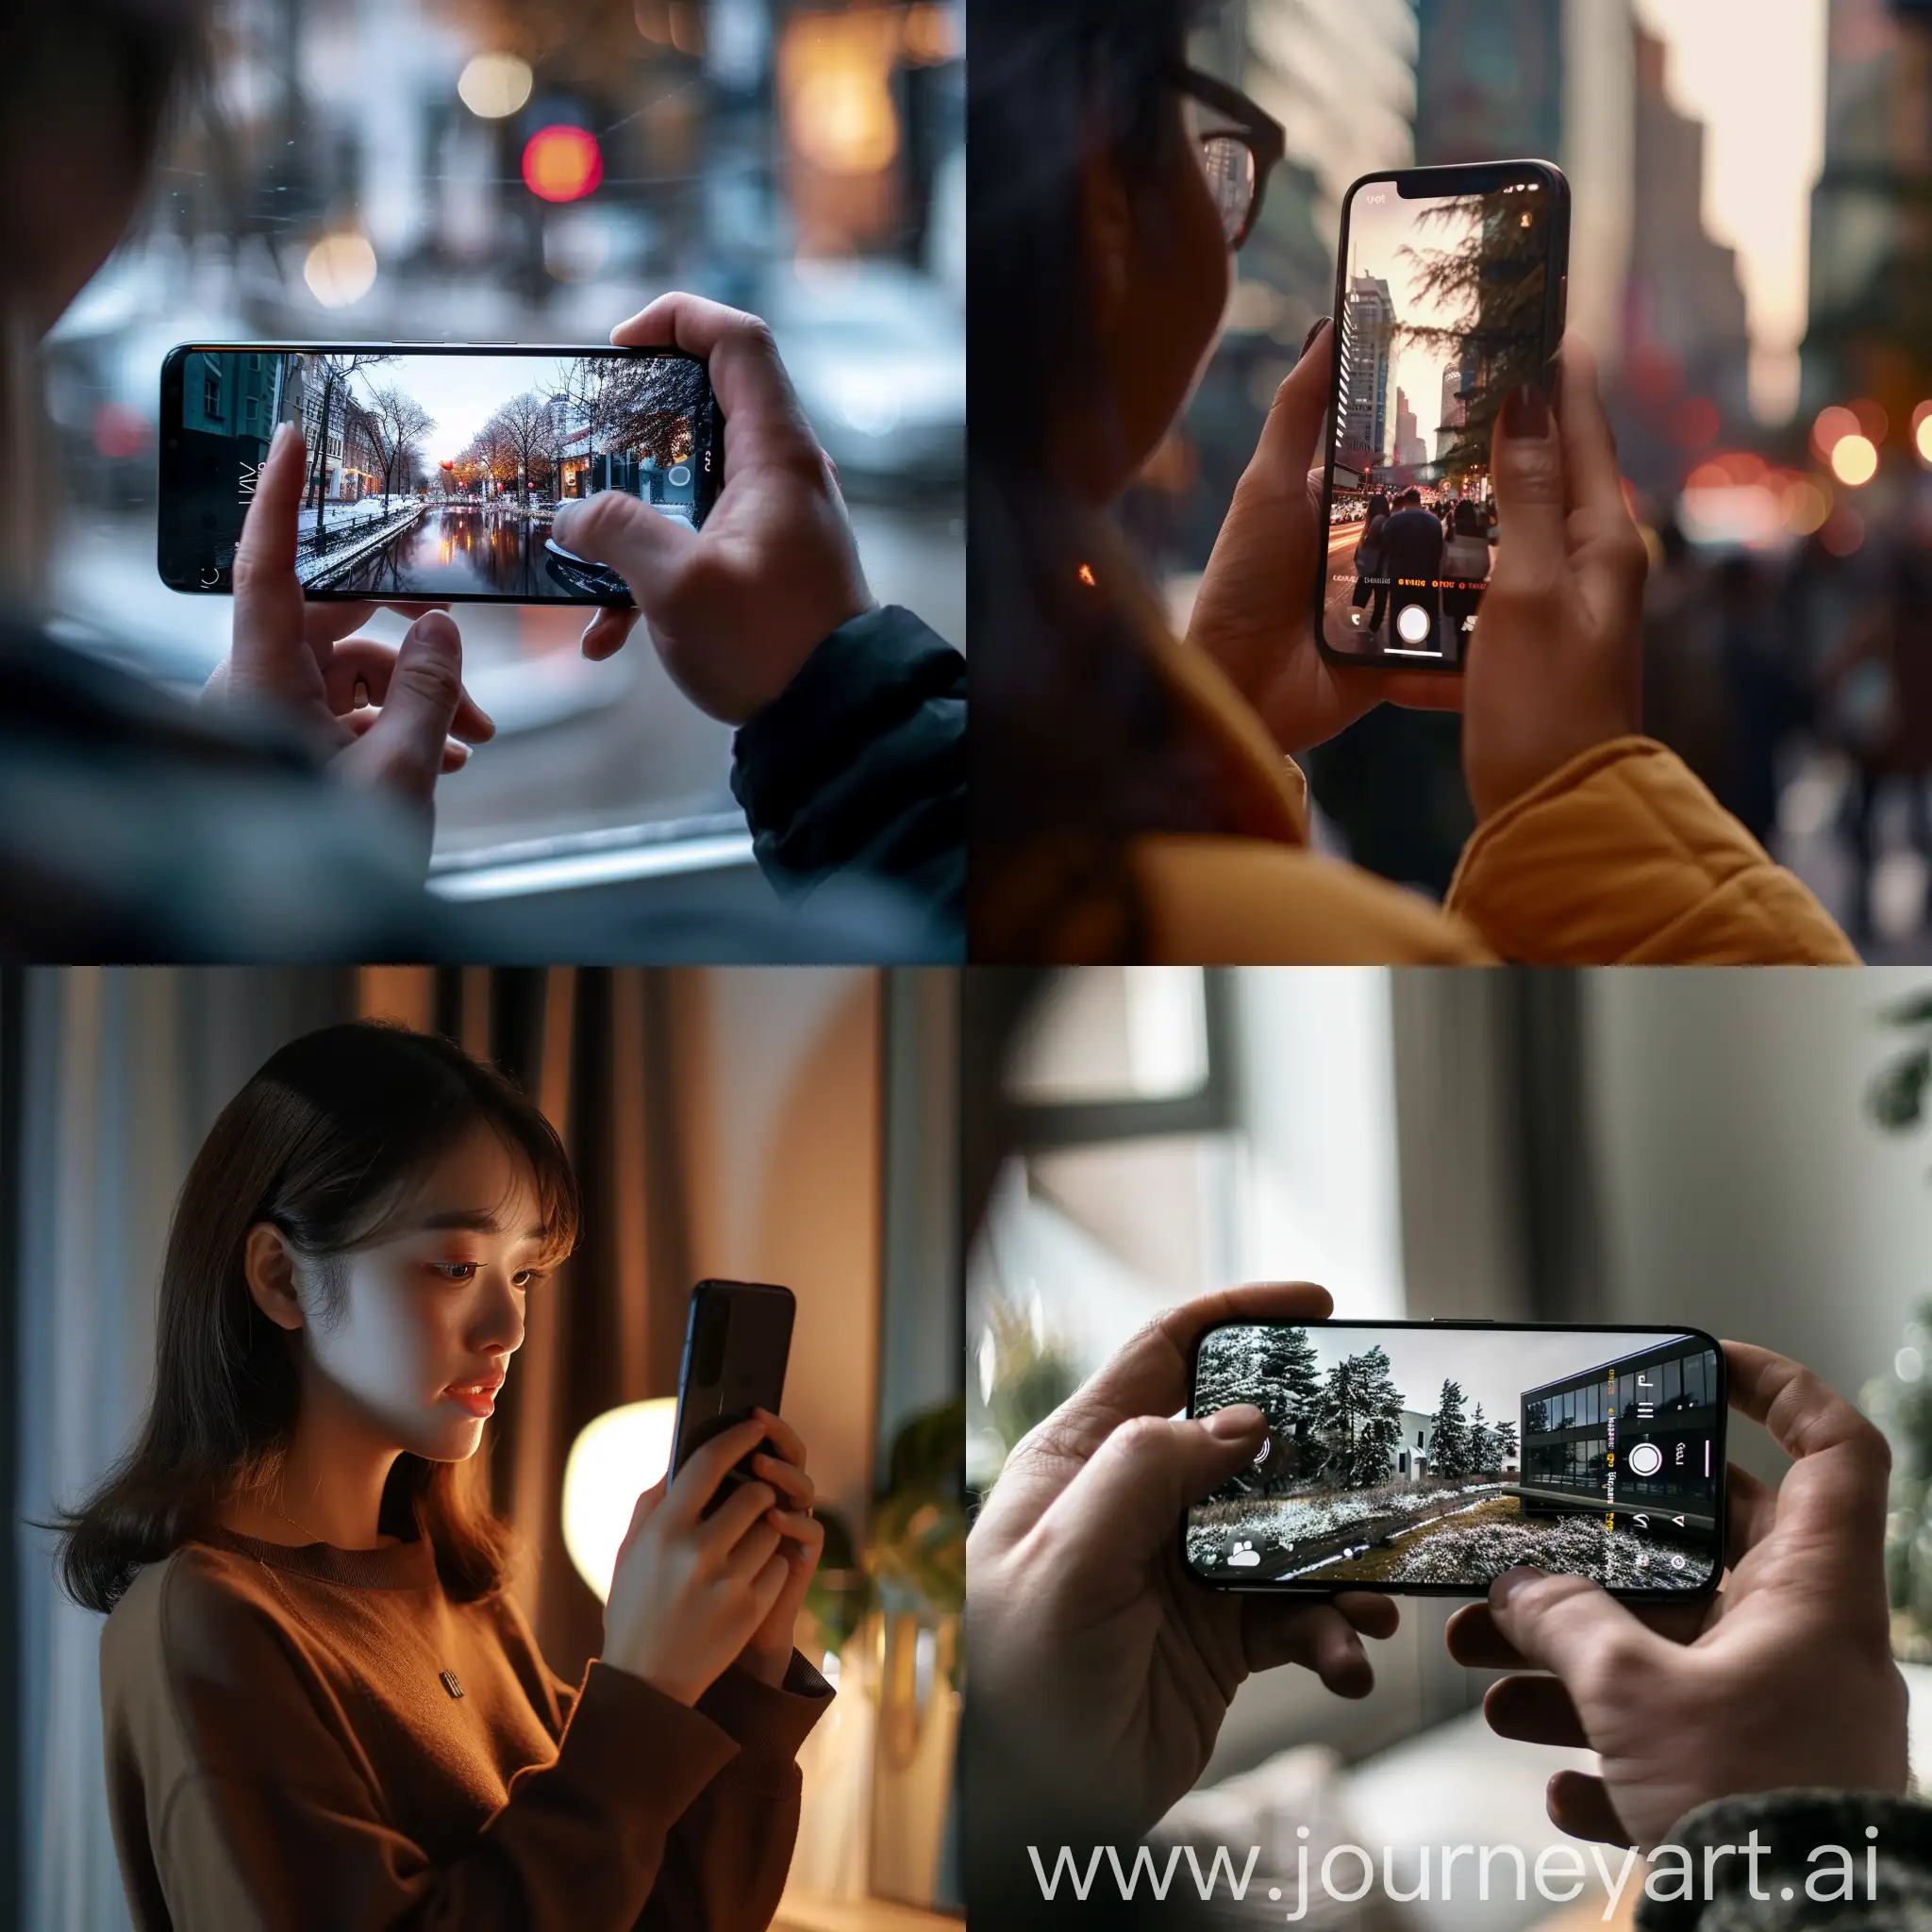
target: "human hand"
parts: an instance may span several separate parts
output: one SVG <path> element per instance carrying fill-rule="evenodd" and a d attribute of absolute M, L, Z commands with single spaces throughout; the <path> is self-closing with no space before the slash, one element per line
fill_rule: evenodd
<path fill-rule="evenodd" d="M 779 1453 L 755 1453 L 750 1467 L 780 1494 L 764 1519 L 781 1531 L 780 1554 L 788 1565 L 788 1575 L 775 1602 L 747 1644 L 740 1662 L 768 1684 L 782 1685 L 791 1664 L 796 1622 L 823 1553 L 824 1529 L 811 1511 L 816 1488 L 805 1471 L 806 1446 L 794 1428 L 774 1412 L 759 1407 L 754 1414 L 765 1424 L 766 1437 Z"/>
<path fill-rule="evenodd" d="M 762 1630 L 791 1578 L 791 1566 L 780 1552 L 781 1529 L 771 1521 L 778 1491 L 762 1481 L 745 1481 L 708 1518 L 701 1513 L 732 1465 L 763 1440 L 769 1425 L 755 1418 L 713 1437 L 693 1454 L 673 1482 L 664 1477 L 641 1495 L 618 1556 L 606 1608 L 603 1661 L 640 1676 L 687 1706 L 694 1702 Z"/>
<path fill-rule="evenodd" d="M 1450 1656 L 1472 1668 L 1548 1670 L 1554 1676 L 1506 1676 L 1486 1693 L 1490 1726 L 1505 1738 L 1598 1751 L 1602 1776 L 1559 1771 L 1548 1783 L 1550 1818 L 1573 1836 L 1653 1849 L 1690 1809 L 1720 1797 L 1798 1787 L 1902 1792 L 1907 1777 L 1906 1688 L 1890 1653 L 1888 1603 L 1882 1563 L 1890 1453 L 1882 1435 L 1843 1399 L 1797 1363 L 1756 1347 L 1726 1341 L 1731 1406 L 1763 1424 L 1795 1462 L 1774 1491 L 1734 1464 L 1727 1470 L 1729 1572 L 1720 1593 L 1695 1604 L 1631 1609 L 1585 1579 L 1514 1569 L 1492 1584 L 1488 1603 L 1460 1609 L 1446 1628 Z"/>
<path fill-rule="evenodd" d="M 1559 406 L 1554 417 L 1541 391 L 1520 390 L 1505 405 L 1492 443 L 1492 472 L 1500 525 L 1494 565 L 1469 651 L 1464 702 L 1463 759 L 1470 795 L 1479 820 L 1490 818 L 1585 750 L 1642 730 L 1641 611 L 1649 558 L 1624 492 L 1613 436 L 1599 397 L 1594 360 L 1574 337 L 1561 351 Z"/>
<path fill-rule="evenodd" d="M 1382 1594 L 1347 1591 L 1324 1603 L 1213 1591 L 1186 1574 L 1178 1554 L 1183 1511 L 1253 1459 L 1265 1430 L 1260 1410 L 1241 1404 L 1198 1421 L 1170 1419 L 1188 1403 L 1188 1357 L 1194 1339 L 1211 1324 L 1231 1320 L 1308 1320 L 1330 1313 L 1327 1291 L 1309 1285 L 1256 1285 L 1202 1296 L 1151 1323 L 1013 1449 L 968 1540 L 969 1614 L 976 1704 L 995 1729 L 1024 1740 L 1024 1749 L 1001 1756 L 1016 1776 L 1025 1763 L 1048 1793 L 1074 1793 L 1121 1829 L 1144 1832 L 1200 1777 L 1236 1689 L 1250 1673 L 1296 1662 L 1318 1673 L 1328 1689 L 1349 1698 L 1368 1695 L 1374 1677 L 1357 1633 L 1385 1639 L 1397 1628 L 1397 1607 Z"/>
<path fill-rule="evenodd" d="M 1383 701 L 1421 709 L 1458 709 L 1464 680 L 1435 674 L 1341 665 L 1323 656 L 1316 643 L 1312 615 L 1317 584 L 1330 570 L 1328 536 L 1323 519 L 1320 470 L 1313 470 L 1333 372 L 1335 329 L 1324 322 L 1277 391 L 1254 457 L 1241 480 L 1198 591 L 1189 631 L 1190 641 L 1209 654 L 1252 704 L 1283 751 L 1295 754 L 1327 741 Z"/>
<path fill-rule="evenodd" d="M 264 699 L 302 715 L 333 750 L 331 772 L 351 783 L 387 788 L 418 807 L 429 807 L 438 774 L 462 768 L 472 743 L 489 741 L 496 727 L 461 686 L 460 635 L 442 605 L 400 602 L 388 607 L 416 618 L 399 648 L 350 634 L 378 608 L 375 602 L 308 602 L 295 573 L 297 525 L 306 474 L 305 440 L 292 423 L 278 427 L 247 512 L 234 564 L 234 620 L 230 658 L 210 676 L 203 700 Z"/>
<path fill-rule="evenodd" d="M 588 625 L 581 643 L 587 657 L 605 658 L 621 648 L 641 613 L 668 672 L 697 707 L 725 723 L 740 724 L 778 697 L 825 635 L 873 607 L 835 472 L 806 421 L 767 326 L 756 317 L 687 293 L 668 293 L 611 331 L 611 341 L 625 347 L 674 346 L 704 358 L 726 426 L 724 483 L 700 531 L 662 515 L 625 491 L 608 491 L 559 505 L 551 532 L 558 544 L 622 574 L 638 608 L 602 609 Z"/>

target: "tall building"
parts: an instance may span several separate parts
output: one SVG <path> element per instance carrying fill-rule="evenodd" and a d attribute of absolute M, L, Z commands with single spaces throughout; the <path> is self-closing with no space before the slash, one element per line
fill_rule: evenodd
<path fill-rule="evenodd" d="M 1573 204 L 1569 308 L 1571 325 L 1612 368 L 1621 351 L 1623 304 L 1634 218 L 1635 60 L 1633 0 L 1417 0 L 1415 160 L 1421 166 L 1529 157 L 1554 158 L 1571 179 Z"/>
<path fill-rule="evenodd" d="M 1932 7 L 1920 0 L 1830 0 L 1824 161 L 1812 199 L 1809 326 L 1803 353 L 1800 419 L 1808 422 L 1824 405 L 1871 397 L 1900 424 L 1932 387 L 1932 288 L 1924 266 L 1932 258 Z"/>
<path fill-rule="evenodd" d="M 1706 130 L 1701 123 L 1682 113 L 1670 98 L 1666 46 L 1641 28 L 1636 37 L 1638 84 L 1635 224 L 1625 310 L 1625 351 L 1618 410 L 1626 473 L 1646 489 L 1674 490 L 1703 450 L 1753 433 L 1749 398 L 1750 342 L 1746 306 L 1734 250 L 1714 241 L 1705 229 Z"/>
<path fill-rule="evenodd" d="M 1396 393 L 1393 459 L 1397 467 L 1419 472 L 1428 464 L 1428 450 L 1420 433 L 1418 421 L 1405 391 L 1398 388 Z"/>
<path fill-rule="evenodd" d="M 1351 279 L 1339 346 L 1341 362 L 1341 392 L 1345 398 L 1341 447 L 1367 468 L 1378 467 L 1387 459 L 1390 425 L 1389 395 L 1393 331 L 1397 319 L 1388 281 L 1359 275 Z"/>

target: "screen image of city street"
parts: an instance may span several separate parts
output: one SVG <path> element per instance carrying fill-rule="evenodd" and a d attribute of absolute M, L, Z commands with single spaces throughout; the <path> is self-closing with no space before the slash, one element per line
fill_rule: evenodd
<path fill-rule="evenodd" d="M 1474 629 L 1497 535 L 1497 514 L 1487 474 L 1495 418 L 1508 391 L 1539 375 L 1547 276 L 1550 194 L 1534 180 L 1505 184 L 1483 195 L 1406 200 L 1388 180 L 1360 186 L 1349 207 L 1348 272 L 1340 323 L 1324 633 L 1332 648 L 1457 661 Z"/>
<path fill-rule="evenodd" d="M 612 489 L 628 491 L 666 516 L 695 525 L 710 394 L 702 364 L 682 356 L 431 354 L 412 352 L 274 353 L 208 347 L 185 355 L 179 437 L 181 487 L 163 506 L 163 541 L 188 577 L 231 566 L 250 485 L 278 423 L 298 423 L 308 441 L 308 474 L 297 527 L 296 574 L 309 592 L 355 596 L 629 601 L 621 577 L 557 545 L 549 531 L 558 502 Z"/>
<path fill-rule="evenodd" d="M 1505 1570 L 1524 1563 L 1630 1591 L 1702 1591 L 1715 1574 L 1723 1443 L 1719 1363 L 1705 1338 L 1667 1332 L 1511 1331 L 1327 1324 L 1232 1324 L 1212 1329 L 1199 1343 L 1191 1414 L 1248 1402 L 1262 1408 L 1268 1431 L 1252 1465 L 1188 1512 L 1187 1562 L 1199 1578 L 1229 1585 L 1365 1583 L 1481 1592 Z"/>

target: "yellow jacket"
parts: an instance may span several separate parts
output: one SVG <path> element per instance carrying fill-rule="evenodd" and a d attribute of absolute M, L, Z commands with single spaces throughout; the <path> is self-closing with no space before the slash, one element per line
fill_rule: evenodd
<path fill-rule="evenodd" d="M 1309 852 L 1307 783 L 1220 668 L 1197 648 L 1167 636 L 1147 642 L 1191 740 L 1210 757 L 1234 835 L 1138 835 L 1103 862 L 1042 838 L 1037 850 L 974 855 L 973 958 L 1071 964 L 1108 957 L 1175 963 L 1858 964 L 1857 952 L 1809 891 L 1761 848 L 1671 750 L 1641 736 L 1618 740 L 1580 756 L 1479 827 L 1465 849 L 1443 908 L 1353 866 Z"/>

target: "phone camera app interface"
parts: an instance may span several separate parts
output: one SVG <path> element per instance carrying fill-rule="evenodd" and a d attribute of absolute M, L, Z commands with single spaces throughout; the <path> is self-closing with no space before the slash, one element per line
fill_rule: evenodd
<path fill-rule="evenodd" d="M 664 516 L 695 525 L 710 463 L 708 379 L 701 363 L 687 358 L 556 353 L 504 355 L 367 350 L 313 352 L 208 348 L 187 353 L 170 448 L 178 448 L 177 488 L 162 500 L 163 546 L 176 582 L 226 589 L 242 526 L 277 425 L 293 422 L 303 429 L 308 460 L 297 518 L 296 575 L 308 591 L 380 598 L 505 597 L 518 600 L 629 602 L 622 577 L 556 543 L 550 527 L 561 501 L 608 490 L 629 491 Z"/>
<path fill-rule="evenodd" d="M 1483 194 L 1406 199 L 1391 180 L 1358 188 L 1348 210 L 1346 272 L 1338 331 L 1338 380 L 1331 451 L 1330 541 L 1324 631 L 1332 648 L 1452 666 L 1465 655 L 1492 566 L 1498 523 L 1489 471 L 1494 423 L 1510 391 L 1541 377 L 1548 287 L 1549 194 L 1539 182 L 1509 183 Z"/>
<path fill-rule="evenodd" d="M 1534 1332 L 1242 1324 L 1215 1329 L 1199 1344 L 1192 1412 L 1200 1416 L 1239 1402 L 1259 1407 L 1269 1427 L 1253 1463 L 1188 1512 L 1187 1561 L 1199 1576 L 1223 1582 L 1430 1586 L 1480 1593 L 1506 1570 L 1524 1563 L 1629 1590 L 1704 1590 L 1718 1566 L 1721 1433 L 1717 1355 L 1703 1338 L 1674 1333 Z"/>

